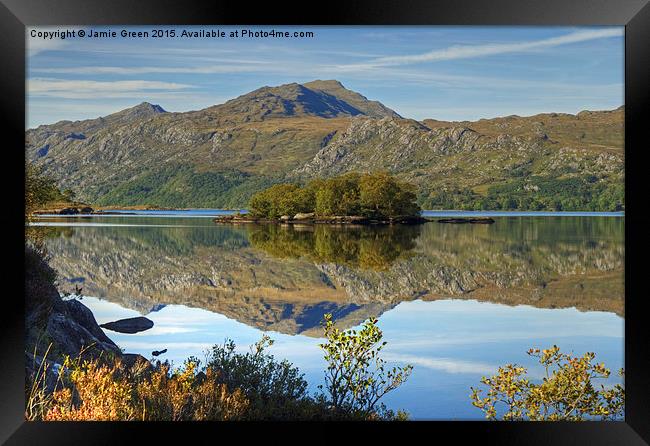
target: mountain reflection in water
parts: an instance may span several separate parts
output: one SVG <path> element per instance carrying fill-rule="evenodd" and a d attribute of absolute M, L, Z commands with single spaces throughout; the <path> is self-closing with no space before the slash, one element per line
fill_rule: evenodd
<path fill-rule="evenodd" d="M 515 305 L 526 304 L 541 308 L 567 308 L 607 311 L 623 315 L 624 218 L 597 217 L 500 217 L 493 225 L 453 225 L 430 223 L 418 226 L 360 227 L 252 225 L 233 226 L 217 225 L 203 218 L 93 217 L 85 218 L 42 218 L 52 226 L 44 227 L 52 266 L 58 271 L 61 289 L 72 289 L 81 282 L 84 294 L 99 297 L 145 314 L 160 304 L 180 304 L 219 313 L 255 328 L 290 334 L 319 335 L 322 313 L 332 313 L 340 327 L 351 327 L 370 316 L 378 316 L 403 301 L 457 298 Z M 71 222 L 87 225 L 64 226 Z"/>

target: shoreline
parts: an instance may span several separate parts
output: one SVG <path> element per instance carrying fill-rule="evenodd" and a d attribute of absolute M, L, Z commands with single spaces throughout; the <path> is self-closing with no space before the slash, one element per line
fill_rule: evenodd
<path fill-rule="evenodd" d="M 421 216 L 403 216 L 385 219 L 376 219 L 360 216 L 316 216 L 312 214 L 298 214 L 294 217 L 283 216 L 276 219 L 249 217 L 243 216 L 239 214 L 217 216 L 213 221 L 218 224 L 276 224 L 299 225 L 318 225 L 322 224 L 339 225 L 358 225 L 362 226 L 371 225 L 390 225 L 401 224 L 410 225 L 426 223 L 431 220 Z"/>
<path fill-rule="evenodd" d="M 137 213 L 142 211 L 149 212 L 188 212 L 207 213 L 211 211 L 220 212 L 228 212 L 234 214 L 246 215 L 245 209 L 234 209 L 163 207 L 153 205 L 117 206 L 95 206 L 79 202 L 55 203 L 34 211 L 32 215 L 58 215 L 73 216 L 81 214 L 86 215 L 143 215 Z M 519 217 L 576 216 L 625 217 L 625 211 L 554 211 L 542 210 L 538 211 L 524 210 L 462 210 L 454 209 L 436 210 L 424 209 L 421 214 L 421 218 L 437 217 L 441 218 L 464 217 Z M 217 219 L 223 215 L 214 214 Z M 89 208 L 90 212 L 80 212 Z M 276 222 L 276 220 L 270 220 L 267 222 Z M 65 212 L 66 208 L 72 211 Z M 329 219 L 329 216 L 322 219 Z M 257 219 L 260 223 L 262 219 Z"/>

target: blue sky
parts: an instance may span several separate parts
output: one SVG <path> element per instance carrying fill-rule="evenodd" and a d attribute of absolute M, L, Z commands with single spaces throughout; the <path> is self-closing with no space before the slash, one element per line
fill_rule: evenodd
<path fill-rule="evenodd" d="M 314 38 L 144 38 L 57 38 L 48 40 L 27 35 L 27 127 L 66 119 L 73 120 L 103 116 L 146 101 L 158 104 L 169 111 L 196 110 L 221 103 L 262 86 L 323 79 L 337 79 L 347 87 L 394 109 L 403 116 L 416 119 L 470 120 L 515 114 L 524 116 L 544 112 L 575 113 L 585 109 L 612 109 L 624 104 L 624 31 L 622 27 L 238 27 L 177 27 L 162 27 L 175 30 L 178 36 L 182 30 L 217 29 L 225 31 L 251 29 L 314 31 Z M 149 30 L 153 27 L 113 27 L 108 28 L 62 27 L 36 28 L 51 31 L 59 29 L 83 30 Z"/>

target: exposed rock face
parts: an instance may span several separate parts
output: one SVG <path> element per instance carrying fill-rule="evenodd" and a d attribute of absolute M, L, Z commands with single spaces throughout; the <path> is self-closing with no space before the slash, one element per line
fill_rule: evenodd
<path fill-rule="evenodd" d="M 103 352 L 110 352 L 117 355 L 121 354 L 121 350 L 106 336 L 98 325 L 90 310 L 77 300 L 64 301 L 65 306 L 63 311 L 53 312 L 50 316 L 46 330 L 54 345 L 62 353 L 74 357 L 90 346 L 92 352 L 91 357 Z"/>
<path fill-rule="evenodd" d="M 26 134 L 26 156 L 58 181 L 61 189 L 71 189 L 85 202 L 109 205 L 155 204 L 163 206 L 244 208 L 251 194 L 273 183 L 305 180 L 357 170 L 386 170 L 417 185 L 423 201 L 432 193 L 449 188 L 472 189 L 507 183 L 517 169 L 527 165 L 530 174 L 556 178 L 595 176 L 601 183 L 623 182 L 623 110 L 582 113 L 577 115 L 547 114 L 526 118 L 516 116 L 471 122 L 416 121 L 402 118 L 394 111 L 342 86 L 338 81 L 319 81 L 301 85 L 296 83 L 258 89 L 222 104 L 187 113 L 168 113 L 158 106 L 146 103 L 105 117 L 78 122 L 64 121 L 28 130 Z"/>
<path fill-rule="evenodd" d="M 54 277 L 53 270 L 30 248 L 26 247 L 26 276 L 25 289 L 26 311 L 26 351 L 32 352 L 36 346 L 37 356 L 43 356 L 51 343 L 49 360 L 60 361 L 65 354 L 75 357 L 82 352 L 84 356 L 96 357 L 108 353 L 120 355 L 122 351 L 104 333 L 98 325 L 90 310 L 77 300 L 62 300 L 56 288 L 50 280 Z"/>

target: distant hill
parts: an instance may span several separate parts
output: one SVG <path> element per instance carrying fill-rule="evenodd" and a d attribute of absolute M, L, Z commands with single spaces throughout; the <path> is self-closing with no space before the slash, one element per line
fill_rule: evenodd
<path fill-rule="evenodd" d="M 302 182 L 315 177 L 326 177 L 353 170 L 387 170 L 419 186 L 419 203 L 426 208 L 612 210 L 623 208 L 624 151 L 623 146 L 623 107 L 610 111 L 584 111 L 574 115 L 554 113 L 525 117 L 512 116 L 472 122 L 418 121 L 404 118 L 390 108 L 348 89 L 336 80 L 318 80 L 306 83 L 263 87 L 222 104 L 195 111 L 174 114 L 148 102 L 104 117 L 82 121 L 63 121 L 26 130 L 26 154 L 29 160 L 43 166 L 47 173 L 58 179 L 61 189 L 72 189 L 81 200 L 100 205 L 155 205 L 173 207 L 245 207 L 251 194 L 277 182 Z"/>

